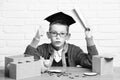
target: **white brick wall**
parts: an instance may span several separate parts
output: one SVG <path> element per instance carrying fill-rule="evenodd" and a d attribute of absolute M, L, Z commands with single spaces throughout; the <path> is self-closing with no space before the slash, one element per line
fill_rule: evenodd
<path fill-rule="evenodd" d="M 45 31 L 45 33 L 48 29 L 48 24 L 46 21 L 42 20 L 49 15 L 50 15 L 58 11 L 63 11 L 69 14 L 75 18 L 76 19 L 71 10 L 76 6 L 78 6 L 83 14 L 83 15 L 87 21 L 92 31 L 94 38 L 95 43 L 100 54 L 107 54 L 114 55 L 115 59 L 114 60 L 114 66 L 120 66 L 120 0 L 0 0 L 0 65 L 4 65 L 4 57 L 10 55 L 23 54 L 26 47 L 31 41 L 36 32 L 36 30 L 41 24 Z M 84 33 L 83 29 L 79 23 L 75 23 L 77 24 L 74 24 L 70 27 L 71 37 L 69 41 L 68 42 L 75 44 L 79 46 L 86 52 L 86 43 L 84 39 Z M 49 41 L 45 35 L 39 44 L 41 44 L 44 42 L 49 42 Z"/>

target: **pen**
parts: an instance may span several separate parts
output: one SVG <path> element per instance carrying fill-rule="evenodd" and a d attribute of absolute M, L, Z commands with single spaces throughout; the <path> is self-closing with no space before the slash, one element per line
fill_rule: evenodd
<path fill-rule="evenodd" d="M 76 8 L 72 10 L 74 11 L 72 12 L 74 12 L 76 16 L 79 20 L 83 27 L 86 31 L 90 31 L 90 28 L 87 28 L 86 23 L 85 25 L 86 22 L 79 10 Z"/>

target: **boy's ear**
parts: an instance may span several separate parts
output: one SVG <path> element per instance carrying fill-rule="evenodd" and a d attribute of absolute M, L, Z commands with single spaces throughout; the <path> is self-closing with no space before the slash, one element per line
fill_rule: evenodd
<path fill-rule="evenodd" d="M 69 33 L 66 38 L 66 40 L 69 40 L 71 36 L 71 34 Z"/>
<path fill-rule="evenodd" d="M 46 34 L 49 40 L 51 38 L 50 35 L 50 33 L 48 31 Z"/>

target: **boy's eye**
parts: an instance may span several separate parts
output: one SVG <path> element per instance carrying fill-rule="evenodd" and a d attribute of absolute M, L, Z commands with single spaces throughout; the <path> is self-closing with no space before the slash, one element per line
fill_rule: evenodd
<path fill-rule="evenodd" d="M 51 35 L 56 36 L 57 34 L 57 32 L 50 32 Z"/>
<path fill-rule="evenodd" d="M 50 32 L 50 34 L 54 37 L 55 37 L 59 35 L 60 37 L 64 37 L 68 34 L 63 32 L 59 33 L 55 32 Z"/>
<path fill-rule="evenodd" d="M 60 33 L 61 35 L 65 35 L 67 33 Z"/>
<path fill-rule="evenodd" d="M 50 32 L 53 34 L 58 34 L 55 32 Z"/>

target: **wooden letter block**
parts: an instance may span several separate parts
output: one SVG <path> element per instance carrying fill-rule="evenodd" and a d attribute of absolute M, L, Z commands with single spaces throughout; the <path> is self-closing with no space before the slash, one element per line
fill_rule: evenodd
<path fill-rule="evenodd" d="M 11 62 L 9 68 L 9 74 L 10 78 L 17 79 L 15 80 L 22 79 L 36 76 L 40 76 L 41 74 L 41 60 L 37 60 L 39 61 L 34 61 L 20 62 Z"/>
<path fill-rule="evenodd" d="M 93 56 L 92 63 L 92 71 L 100 74 L 100 75 L 109 74 L 113 74 L 113 58 L 108 58 L 96 55 L 97 56 Z"/>
<path fill-rule="evenodd" d="M 8 77 L 9 77 L 9 69 L 8 69 L 10 61 L 11 62 L 21 62 L 30 61 L 34 61 L 34 57 L 29 55 L 24 54 L 22 55 L 17 55 L 13 56 L 5 57 L 5 76 Z"/>

